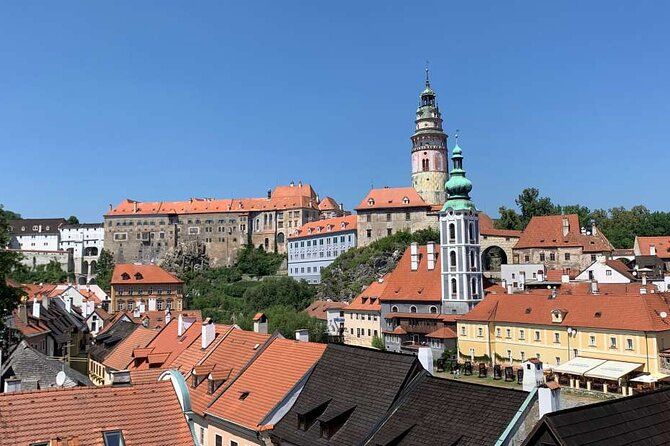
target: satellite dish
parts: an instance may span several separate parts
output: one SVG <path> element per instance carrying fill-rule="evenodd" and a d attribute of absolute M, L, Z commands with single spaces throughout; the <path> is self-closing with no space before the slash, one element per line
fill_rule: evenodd
<path fill-rule="evenodd" d="M 66 375 L 64 371 L 59 371 L 56 376 L 56 384 L 58 387 L 62 387 L 65 383 L 66 379 Z"/>
<path fill-rule="evenodd" d="M 667 312 L 663 311 L 661 312 L 660 313 L 660 317 L 663 318 L 667 318 L 668 315 Z"/>

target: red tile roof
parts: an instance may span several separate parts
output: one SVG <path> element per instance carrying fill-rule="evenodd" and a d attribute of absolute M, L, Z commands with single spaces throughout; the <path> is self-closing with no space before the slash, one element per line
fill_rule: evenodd
<path fill-rule="evenodd" d="M 153 349 L 148 356 L 148 362 L 143 362 L 138 365 L 134 364 L 130 364 L 128 370 L 143 370 L 149 368 L 150 364 L 153 366 L 166 367 L 194 342 L 198 341 L 201 334 L 201 322 L 197 321 L 193 323 L 180 337 L 178 335 L 179 318 L 173 318 L 151 341 L 146 347 Z"/>
<path fill-rule="evenodd" d="M 640 255 L 650 255 L 650 247 L 653 245 L 656 251 L 656 256 L 662 259 L 670 259 L 670 236 L 658 236 L 656 237 L 637 237 L 636 241 L 639 248 Z"/>
<path fill-rule="evenodd" d="M 25 324 L 19 317 L 18 313 L 19 309 L 15 309 L 13 313 L 13 321 L 14 327 L 24 335 L 24 336 L 29 337 L 42 334 L 48 333 L 51 331 L 47 326 L 42 320 L 32 317 L 30 312 L 31 310 L 30 308 L 26 308 L 27 314 L 27 320 Z"/>
<path fill-rule="evenodd" d="M 192 436 L 171 382 L 157 382 L 149 385 L 121 387 L 83 387 L 0 394 L 0 443 L 10 445 L 26 445 L 58 438 L 78 437 L 81 446 L 99 446 L 103 444 L 102 431 L 122 430 L 126 445 L 162 446 L 167 444 L 178 445 L 193 445 Z M 53 414 L 62 414 L 56 422 Z"/>
<path fill-rule="evenodd" d="M 357 215 L 348 215 L 350 216 L 336 217 L 328 219 L 319 220 L 307 223 L 302 226 L 288 237 L 293 239 L 296 238 L 307 237 L 319 235 L 325 235 L 343 232 L 346 231 L 355 231 L 357 227 Z"/>
<path fill-rule="evenodd" d="M 139 326 L 124 339 L 118 343 L 105 359 L 102 364 L 114 370 L 125 370 L 133 360 L 134 356 L 134 352 L 146 346 L 157 335 L 158 331 Z M 152 349 L 148 349 L 147 353 Z"/>
<path fill-rule="evenodd" d="M 338 203 L 331 197 L 328 196 L 326 197 L 320 201 L 318 207 L 320 211 L 340 210 L 340 207 Z"/>
<path fill-rule="evenodd" d="M 323 353 L 326 345 L 317 343 L 301 342 L 285 339 L 275 338 L 232 384 L 209 408 L 207 412 L 217 417 L 254 430 L 259 429 L 259 425 L 268 414 L 274 408 L 313 366 Z"/>
<path fill-rule="evenodd" d="M 623 294 L 608 295 L 574 294 L 560 294 L 554 299 L 531 294 L 489 295 L 469 312 L 461 317 L 460 321 L 472 321 L 483 322 L 490 321 L 553 326 L 643 331 L 663 331 L 670 330 L 670 307 L 668 297 L 660 293 L 639 295 Z M 563 310 L 565 314 L 562 323 L 553 323 L 551 311 L 558 309 Z M 661 317 L 662 312 L 666 312 L 666 318 Z"/>
<path fill-rule="evenodd" d="M 443 339 L 454 339 L 458 337 L 457 335 L 451 328 L 447 327 L 442 327 L 426 335 L 426 337 L 432 338 Z"/>
<path fill-rule="evenodd" d="M 516 230 L 504 230 L 495 228 L 493 220 L 486 214 L 480 211 L 479 216 L 479 220 L 480 234 L 483 235 L 489 236 L 508 237 L 517 238 L 521 237 L 522 231 Z"/>
<path fill-rule="evenodd" d="M 183 282 L 179 279 L 159 266 L 151 264 L 147 265 L 131 264 L 116 264 L 113 273 L 111 283 L 113 285 L 162 284 L 183 284 Z"/>
<path fill-rule="evenodd" d="M 601 232 L 597 231 L 596 235 L 587 235 L 581 233 L 578 216 L 575 214 L 563 215 L 537 216 L 532 218 L 515 246 L 515 249 L 530 248 L 537 248 L 582 247 L 584 252 L 611 252 L 613 247 Z M 567 219 L 569 226 L 567 236 L 563 235 L 563 219 Z"/>
<path fill-rule="evenodd" d="M 365 197 L 355 209 L 361 211 L 372 209 L 397 208 L 412 208 L 419 207 L 429 209 L 430 205 L 426 203 L 413 187 L 395 188 L 387 188 L 371 189 Z"/>
<path fill-rule="evenodd" d="M 376 280 L 369 285 L 366 289 L 353 299 L 353 300 L 345 310 L 346 311 L 381 311 L 381 306 L 380 297 L 386 285 L 386 277 L 384 277 L 380 280 Z"/>
<path fill-rule="evenodd" d="M 327 320 L 327 310 L 332 309 L 344 309 L 348 306 L 346 302 L 334 301 L 318 300 L 314 302 L 305 310 L 309 316 L 322 320 Z"/>
<path fill-rule="evenodd" d="M 394 270 L 385 277 L 385 286 L 381 293 L 380 298 L 382 302 L 387 301 L 404 301 L 442 302 L 440 250 L 439 246 L 436 243 L 435 248 L 436 259 L 434 269 L 428 271 L 427 264 L 427 246 L 422 246 L 418 247 L 419 259 L 417 271 L 411 271 L 411 256 L 410 252 L 411 248 L 407 248 Z"/>
<path fill-rule="evenodd" d="M 627 265 L 620 260 L 613 260 L 609 259 L 611 260 L 606 260 L 606 265 L 618 272 L 630 280 L 636 280 L 636 278 L 630 271 Z"/>

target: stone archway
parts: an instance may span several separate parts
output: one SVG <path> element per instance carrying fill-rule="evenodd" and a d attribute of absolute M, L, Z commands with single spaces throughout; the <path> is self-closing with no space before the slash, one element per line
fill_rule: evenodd
<path fill-rule="evenodd" d="M 495 273 L 500 273 L 502 263 L 503 265 L 508 263 L 507 255 L 503 248 L 496 245 L 492 245 L 485 249 L 482 254 L 482 266 L 484 272 Z"/>

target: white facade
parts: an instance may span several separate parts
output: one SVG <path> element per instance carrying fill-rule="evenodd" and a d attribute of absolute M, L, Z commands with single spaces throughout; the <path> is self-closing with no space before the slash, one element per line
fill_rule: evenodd
<path fill-rule="evenodd" d="M 479 223 L 478 212 L 470 209 L 466 210 L 456 210 L 448 207 L 440 216 L 441 251 L 442 273 L 442 313 L 449 314 L 465 314 L 477 303 L 483 298 L 483 282 L 479 238 Z"/>
<path fill-rule="evenodd" d="M 607 259 L 603 256 L 600 257 L 593 263 L 579 274 L 575 279 L 579 281 L 595 281 L 599 283 L 630 283 L 632 279 L 607 264 Z"/>
<path fill-rule="evenodd" d="M 511 292 L 525 291 L 526 285 L 546 281 L 546 269 L 544 264 L 538 263 L 527 263 L 525 264 L 505 264 L 501 265 L 501 279 L 503 287 L 509 291 L 511 286 Z"/>
<path fill-rule="evenodd" d="M 95 270 L 99 257 L 100 253 L 104 246 L 104 228 L 102 224 L 80 224 L 76 225 L 65 225 L 60 228 L 60 249 L 71 253 L 76 283 L 81 284 L 85 284 L 90 283 L 95 277 Z"/>
<path fill-rule="evenodd" d="M 355 227 L 343 231 L 323 232 L 290 239 L 288 245 L 288 266 L 289 276 L 297 280 L 304 279 L 309 283 L 316 284 L 320 283 L 320 274 L 322 269 L 328 266 L 341 254 L 357 246 L 357 232 Z"/>

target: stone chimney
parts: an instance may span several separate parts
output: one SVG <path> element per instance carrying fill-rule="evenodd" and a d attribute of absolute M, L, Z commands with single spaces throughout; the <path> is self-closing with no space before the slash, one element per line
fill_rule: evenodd
<path fill-rule="evenodd" d="M 64 301 L 65 305 L 65 309 L 67 313 L 71 313 L 72 311 L 72 299 L 68 297 L 65 297 Z"/>
<path fill-rule="evenodd" d="M 412 242 L 410 246 L 411 264 L 411 270 L 414 271 L 418 270 L 419 259 L 418 244 L 419 243 L 413 242 Z"/>
<path fill-rule="evenodd" d="M 546 414 L 560 410 L 560 385 L 555 382 L 548 382 L 548 383 L 538 388 L 538 395 L 539 417 L 540 418 Z"/>
<path fill-rule="evenodd" d="M 206 318 L 202 323 L 201 332 L 201 343 L 202 349 L 206 349 L 213 341 L 215 338 L 216 333 L 215 330 L 215 325 L 210 318 Z"/>
<path fill-rule="evenodd" d="M 19 318 L 24 324 L 27 323 L 27 311 L 26 304 L 23 300 L 20 305 L 18 307 L 18 316 Z"/>
<path fill-rule="evenodd" d="M 562 232 L 564 237 L 566 237 L 568 234 L 570 230 L 569 221 L 567 217 L 565 215 L 562 219 Z"/>
<path fill-rule="evenodd" d="M 165 311 L 165 315 L 164 318 L 166 326 L 170 321 L 171 321 L 172 317 L 169 306 L 167 307 Z"/>
<path fill-rule="evenodd" d="M 47 295 L 46 294 L 42 296 L 42 300 L 41 302 L 44 309 L 44 310 L 48 310 L 50 304 L 50 300 L 51 298 Z"/>
<path fill-rule="evenodd" d="M 140 307 L 138 303 L 134 308 L 133 313 L 133 317 L 138 318 L 140 317 L 142 312 Z"/>
<path fill-rule="evenodd" d="M 525 288 L 526 276 L 525 271 L 520 271 L 519 274 L 519 287 L 521 291 L 525 290 Z"/>
<path fill-rule="evenodd" d="M 642 274 L 642 285 L 645 286 L 647 285 L 647 274 L 648 273 L 644 272 Z"/>
<path fill-rule="evenodd" d="M 39 319 L 40 318 L 40 314 L 41 304 L 39 300 L 38 301 L 37 296 L 35 296 L 33 301 L 32 310 L 32 317 Z"/>
<path fill-rule="evenodd" d="M 135 201 L 133 201 L 133 213 L 137 213 L 138 209 L 137 202 Z"/>
<path fill-rule="evenodd" d="M 435 266 L 435 256 L 436 258 L 435 251 L 435 243 L 431 241 L 427 243 L 427 269 L 430 270 L 434 270 Z"/>
<path fill-rule="evenodd" d="M 297 341 L 304 342 L 309 342 L 309 330 L 307 329 L 299 329 L 295 331 L 295 338 Z"/>
<path fill-rule="evenodd" d="M 259 333 L 264 334 L 268 334 L 268 321 L 267 316 L 263 313 L 257 313 L 254 318 L 253 323 L 253 331 Z"/>
<path fill-rule="evenodd" d="M 591 234 L 595 236 L 596 234 L 597 236 L 597 229 L 594 218 L 590 220 L 591 228 Z"/>

